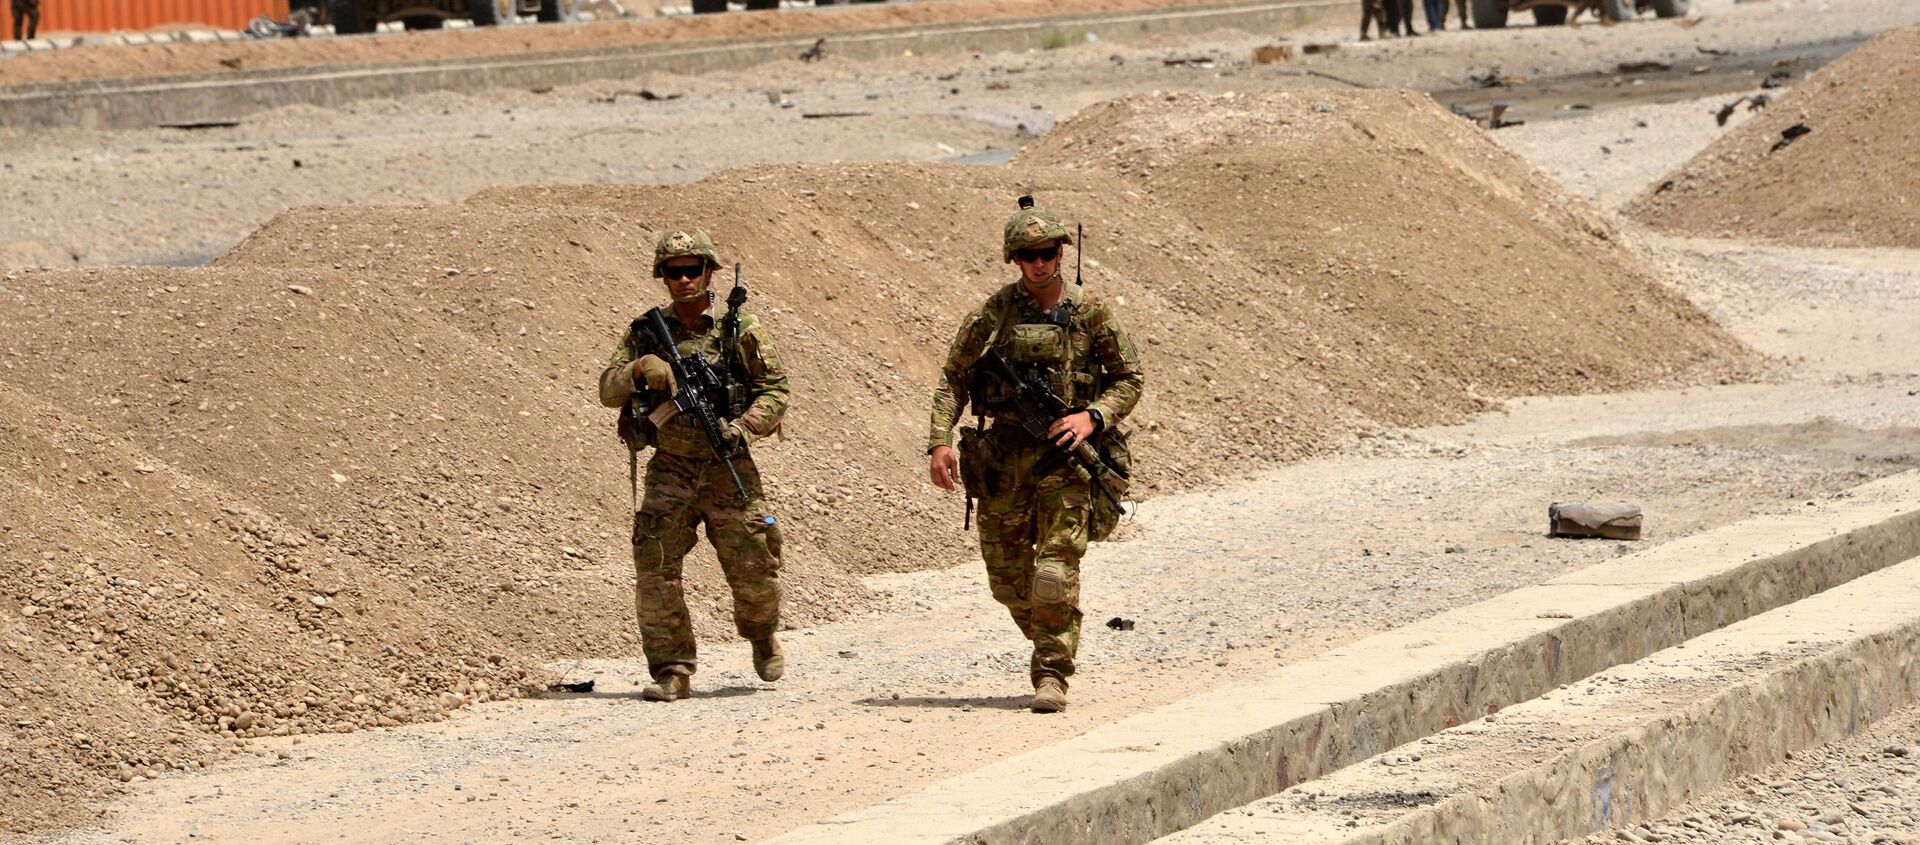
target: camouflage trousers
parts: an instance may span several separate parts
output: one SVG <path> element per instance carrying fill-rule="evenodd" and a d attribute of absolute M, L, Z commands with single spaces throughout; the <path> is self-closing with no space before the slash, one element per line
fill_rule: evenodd
<path fill-rule="evenodd" d="M 696 668 L 696 645 L 684 594 L 683 559 L 697 541 L 696 529 L 703 523 L 732 593 L 736 631 L 749 640 L 765 638 L 777 631 L 782 593 L 778 577 L 781 534 L 763 500 L 760 476 L 750 456 L 737 457 L 733 462 L 751 498 L 741 500 L 724 466 L 716 458 L 679 456 L 656 451 L 647 464 L 644 479 L 644 497 L 635 516 L 632 540 L 636 579 L 636 614 L 650 671 L 656 678 L 665 673 L 692 674 Z"/>
<path fill-rule="evenodd" d="M 1036 474 L 1036 464 L 1052 450 L 1020 435 L 1000 435 L 990 432 L 996 443 L 997 460 L 976 515 L 982 553 L 993 598 L 1006 607 L 1023 634 L 1034 644 L 1030 668 L 1035 681 L 1048 674 L 1064 680 L 1073 674 L 1082 617 L 1079 607 L 1080 563 L 1088 544 L 1089 486 L 1064 463 Z"/>

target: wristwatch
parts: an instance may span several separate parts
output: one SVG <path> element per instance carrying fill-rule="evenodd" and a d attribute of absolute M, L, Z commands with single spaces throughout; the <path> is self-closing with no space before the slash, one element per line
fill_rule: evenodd
<path fill-rule="evenodd" d="M 1100 411 L 1096 409 L 1089 408 L 1087 411 L 1094 425 L 1094 434 L 1100 433 L 1104 428 L 1104 418 Z"/>

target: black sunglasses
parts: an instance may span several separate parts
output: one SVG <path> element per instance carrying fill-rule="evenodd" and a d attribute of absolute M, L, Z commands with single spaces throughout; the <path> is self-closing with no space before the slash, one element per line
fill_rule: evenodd
<path fill-rule="evenodd" d="M 1023 248 L 1015 250 L 1014 255 L 1018 260 L 1025 262 L 1052 260 L 1060 256 L 1061 248 L 1058 244 L 1050 247 L 1040 248 Z"/>
<path fill-rule="evenodd" d="M 706 272 L 707 268 L 704 264 L 683 266 L 667 265 L 662 267 L 662 276 L 666 279 L 696 279 Z"/>

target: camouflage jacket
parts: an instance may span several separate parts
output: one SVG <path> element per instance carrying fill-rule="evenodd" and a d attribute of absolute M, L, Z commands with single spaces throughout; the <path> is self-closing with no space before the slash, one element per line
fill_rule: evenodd
<path fill-rule="evenodd" d="M 755 315 L 741 311 L 738 347 L 738 367 L 730 379 L 744 383 L 747 406 L 735 421 L 749 444 L 777 432 L 789 403 L 790 379 L 769 336 Z M 599 380 L 601 404 L 619 409 L 632 400 L 636 390 L 634 361 L 653 351 L 653 342 L 645 333 L 627 330 L 622 335 Z M 698 354 L 716 368 L 725 366 L 721 320 L 725 306 L 717 306 L 704 313 L 691 326 L 684 324 L 670 307 L 662 309 L 681 356 Z M 660 429 L 655 444 L 662 451 L 685 456 L 710 456 L 711 449 L 697 423 L 688 418 L 676 417 Z"/>
<path fill-rule="evenodd" d="M 1053 346 L 1044 330 L 1050 326 L 1047 314 L 1018 281 L 1001 288 L 964 320 L 951 345 L 932 404 L 927 448 L 953 444 L 953 428 L 971 401 L 982 415 L 998 419 L 1011 417 L 1011 411 L 994 407 L 991 397 L 972 396 L 974 364 L 990 342 L 1017 365 L 1049 358 L 1049 354 L 1034 354 L 1030 349 Z M 1098 411 L 1107 427 L 1117 426 L 1137 404 L 1145 381 L 1138 351 L 1106 303 L 1067 284 L 1066 303 L 1072 303 L 1064 334 L 1064 349 L 1047 364 L 1054 392 L 1070 404 Z"/>

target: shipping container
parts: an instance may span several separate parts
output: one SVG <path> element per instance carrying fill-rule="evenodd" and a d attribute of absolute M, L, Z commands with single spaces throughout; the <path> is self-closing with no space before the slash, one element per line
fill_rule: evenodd
<path fill-rule="evenodd" d="M 288 0 L 41 0 L 42 16 L 40 29 L 43 33 L 53 31 L 85 32 L 142 31 L 157 27 L 176 27 L 184 25 L 199 25 L 220 29 L 243 30 L 254 17 L 265 16 L 282 22 L 289 14 Z"/>

